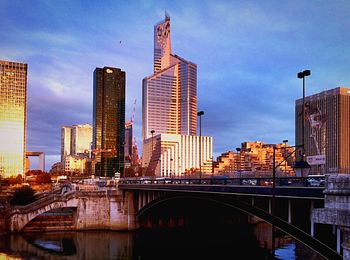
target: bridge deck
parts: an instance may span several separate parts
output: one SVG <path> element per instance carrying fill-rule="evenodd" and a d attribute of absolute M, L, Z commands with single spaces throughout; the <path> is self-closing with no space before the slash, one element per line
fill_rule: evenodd
<path fill-rule="evenodd" d="M 143 190 L 166 191 L 196 192 L 216 193 L 220 193 L 222 194 L 226 193 L 238 195 L 268 196 L 268 197 L 272 196 L 273 192 L 273 187 L 251 186 L 222 185 L 192 184 L 122 184 L 118 185 L 120 189 L 125 190 Z M 287 186 L 285 187 L 275 187 L 275 193 L 276 197 L 301 198 L 323 199 L 324 197 L 323 190 L 325 189 L 322 187 L 295 187 Z"/>

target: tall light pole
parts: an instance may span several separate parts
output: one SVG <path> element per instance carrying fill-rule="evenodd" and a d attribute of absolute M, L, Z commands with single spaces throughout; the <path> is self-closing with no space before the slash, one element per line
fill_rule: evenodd
<path fill-rule="evenodd" d="M 199 178 L 201 179 L 202 170 L 201 167 L 201 163 L 202 165 L 201 160 L 202 155 L 201 148 L 201 141 L 202 143 L 201 136 L 201 116 L 204 115 L 204 111 L 199 111 L 198 113 L 197 111 L 197 116 L 199 116 L 200 122 L 200 128 L 199 126 L 200 130 L 199 128 L 200 132 L 199 145 L 199 157 L 200 173 Z"/>
<path fill-rule="evenodd" d="M 237 166 L 238 164 L 237 171 L 239 174 L 239 178 L 241 178 L 241 173 L 240 169 L 241 165 L 240 166 L 241 162 L 241 153 L 240 155 L 241 148 L 236 148 L 237 154 L 237 155 L 239 158 L 239 160 L 237 160 Z"/>
<path fill-rule="evenodd" d="M 284 152 L 283 159 L 285 157 L 286 151 L 286 145 L 288 142 L 288 140 L 283 140 L 284 146 Z M 286 171 L 287 163 L 287 159 L 285 162 L 285 166 L 284 171 L 286 175 L 287 169 Z"/>
<path fill-rule="evenodd" d="M 155 130 L 151 130 L 150 132 L 152 136 L 151 139 L 152 137 L 151 144 L 151 149 L 150 160 L 149 164 L 151 164 L 151 162 L 153 155 L 153 135 L 155 132 Z M 152 171 L 153 171 L 152 167 L 151 170 Z"/>
<path fill-rule="evenodd" d="M 305 93 L 305 78 L 306 76 L 310 76 L 311 74 L 310 70 L 304 70 L 304 71 L 297 73 L 297 77 L 301 79 L 302 79 L 303 85 L 303 91 L 302 108 L 302 146 L 302 151 L 301 158 L 302 162 L 304 160 L 305 152 L 305 140 L 304 136 L 305 130 Z M 303 173 L 300 174 L 303 175 Z"/>

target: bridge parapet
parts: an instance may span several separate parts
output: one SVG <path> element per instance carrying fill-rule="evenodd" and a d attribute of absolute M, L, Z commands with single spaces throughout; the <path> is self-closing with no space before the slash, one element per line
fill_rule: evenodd
<path fill-rule="evenodd" d="M 338 226 L 343 233 L 343 241 L 342 245 L 343 249 L 343 259 L 350 259 L 350 174 L 327 174 L 326 177 L 326 184 L 324 192 L 325 196 L 325 208 L 313 210 L 312 218 L 316 223 L 329 224 Z"/>

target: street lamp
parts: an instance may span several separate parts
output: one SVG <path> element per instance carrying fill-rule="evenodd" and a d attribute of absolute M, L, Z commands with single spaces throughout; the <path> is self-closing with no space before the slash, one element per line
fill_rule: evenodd
<path fill-rule="evenodd" d="M 153 157 L 153 135 L 155 132 L 155 130 L 151 130 L 150 132 L 152 136 L 151 139 L 152 137 L 151 142 L 151 147 L 150 160 L 149 164 L 151 164 Z M 152 166 L 151 168 L 152 173 L 153 171 Z"/>
<path fill-rule="evenodd" d="M 282 148 L 277 148 L 276 145 L 273 145 L 273 174 L 272 179 L 273 177 L 272 184 L 272 200 L 271 215 L 275 217 L 276 197 L 276 189 L 275 191 L 276 183 L 276 168 L 277 168 L 291 156 L 300 148 L 303 149 L 303 145 L 298 145 L 292 146 L 290 147 L 295 147 L 295 150 L 291 153 L 286 156 L 280 163 L 276 165 L 276 150 L 279 149 L 284 149 Z M 301 160 L 296 162 L 293 168 L 297 170 L 309 169 L 310 165 L 305 161 Z M 274 243 L 275 237 L 275 227 L 273 223 L 272 228 L 272 250 L 274 255 L 275 253 L 275 247 Z M 282 142 L 287 141 L 286 139 Z"/>
<path fill-rule="evenodd" d="M 173 178 L 172 174 L 173 164 L 173 158 L 170 158 L 170 178 Z"/>
<path fill-rule="evenodd" d="M 201 142 L 202 144 L 201 135 L 201 116 L 204 115 L 204 111 L 199 111 L 198 113 L 197 111 L 197 116 L 199 116 L 200 122 L 200 133 L 199 137 L 200 135 L 199 142 L 199 157 L 200 173 L 199 178 L 201 179 L 202 170 L 201 167 L 201 163 L 202 165 L 201 160 L 202 155 L 201 150 Z"/>
<path fill-rule="evenodd" d="M 288 140 L 283 140 L 284 146 L 284 152 L 283 159 L 285 157 L 286 151 L 286 145 L 288 142 Z M 287 160 L 285 160 L 285 164 L 284 171 L 286 175 L 287 169 L 286 171 L 287 167 Z"/>
<path fill-rule="evenodd" d="M 237 160 L 237 166 L 238 164 L 237 171 L 239 174 L 239 178 L 241 178 L 241 173 L 240 169 L 241 165 L 240 166 L 241 162 L 241 153 L 240 155 L 241 148 L 236 148 L 237 154 L 239 158 L 239 160 Z"/>
<path fill-rule="evenodd" d="M 305 130 L 305 93 L 305 77 L 310 76 L 311 74 L 310 70 L 305 70 L 296 74 L 298 78 L 303 80 L 303 90 L 302 109 L 302 141 L 301 146 L 302 144 L 301 157 L 301 161 L 304 161 L 305 151 L 305 140 L 304 136 Z M 301 170 L 301 176 L 303 176 L 303 172 Z"/>

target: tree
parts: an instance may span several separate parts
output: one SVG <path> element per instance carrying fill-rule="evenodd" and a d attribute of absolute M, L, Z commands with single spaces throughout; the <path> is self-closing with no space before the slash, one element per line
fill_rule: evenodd
<path fill-rule="evenodd" d="M 46 172 L 39 170 L 30 170 L 26 172 L 26 176 L 37 175 L 44 173 Z"/>
<path fill-rule="evenodd" d="M 31 203 L 35 201 L 35 191 L 29 186 L 21 186 L 21 187 L 16 189 L 14 193 L 12 199 L 11 197 L 10 203 L 13 205 L 26 205 Z"/>
<path fill-rule="evenodd" d="M 36 183 L 39 184 L 51 183 L 51 175 L 49 173 L 41 172 L 43 173 L 39 173 L 36 177 Z"/>
<path fill-rule="evenodd" d="M 17 177 L 9 177 L 4 179 L 6 183 L 8 183 L 10 185 L 21 184 L 23 180 L 22 179 L 22 175 L 18 174 Z"/>

